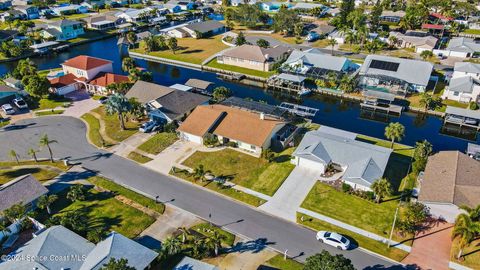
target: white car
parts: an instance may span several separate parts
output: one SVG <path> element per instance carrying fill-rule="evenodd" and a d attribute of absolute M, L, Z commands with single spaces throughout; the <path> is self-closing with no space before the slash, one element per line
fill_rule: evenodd
<path fill-rule="evenodd" d="M 350 247 L 350 242 L 348 239 L 341 235 L 337 233 L 324 231 L 319 231 L 316 236 L 316 239 L 321 242 L 332 246 L 337 248 L 341 250 L 348 250 Z"/>
<path fill-rule="evenodd" d="M 11 105 L 7 103 L 7 104 L 2 105 L 1 107 L 5 114 L 7 115 L 11 115 L 15 113 L 15 111 Z"/>
<path fill-rule="evenodd" d="M 26 102 L 20 97 L 15 99 L 14 98 L 13 103 L 20 109 L 28 109 L 28 106 Z"/>

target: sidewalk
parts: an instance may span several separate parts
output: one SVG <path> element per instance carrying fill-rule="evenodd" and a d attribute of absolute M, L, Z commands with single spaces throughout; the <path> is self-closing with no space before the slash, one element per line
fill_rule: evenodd
<path fill-rule="evenodd" d="M 139 146 L 149 139 L 155 134 L 153 133 L 146 133 L 138 132 L 123 141 L 118 143 L 110 149 L 111 152 L 115 154 L 123 157 L 127 157 L 129 153 L 136 150 L 143 155 L 144 155 L 150 158 L 155 158 L 155 155 L 150 154 L 146 153 L 143 151 L 138 151 L 137 148 Z"/>

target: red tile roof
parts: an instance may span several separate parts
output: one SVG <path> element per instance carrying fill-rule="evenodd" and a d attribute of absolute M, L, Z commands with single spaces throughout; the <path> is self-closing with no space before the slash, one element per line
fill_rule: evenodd
<path fill-rule="evenodd" d="M 453 18 L 448 16 L 445 16 L 439 13 L 431 13 L 430 16 L 443 20 L 445 20 L 449 21 L 453 20 Z"/>
<path fill-rule="evenodd" d="M 128 82 L 129 80 L 128 76 L 121 75 L 110 73 L 101 73 L 89 82 L 90 85 L 95 85 L 103 87 L 105 87 L 111 84 L 116 83 L 124 82 Z"/>
<path fill-rule="evenodd" d="M 422 29 L 427 29 L 442 30 L 444 29 L 444 25 L 432 24 L 422 24 Z"/>
<path fill-rule="evenodd" d="M 68 60 L 63 63 L 63 65 L 83 70 L 88 70 L 101 66 L 111 63 L 113 62 L 106 60 L 89 56 L 84 55 L 80 55 L 80 56 L 75 57 Z"/>
<path fill-rule="evenodd" d="M 51 86 L 55 88 L 58 88 L 70 85 L 78 81 L 82 81 L 85 79 L 82 77 L 78 78 L 74 75 L 70 73 L 66 74 L 66 75 L 58 77 L 51 79 L 49 79 Z"/>

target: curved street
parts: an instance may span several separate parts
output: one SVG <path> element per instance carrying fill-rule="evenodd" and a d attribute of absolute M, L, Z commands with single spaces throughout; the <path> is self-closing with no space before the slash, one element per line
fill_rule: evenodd
<path fill-rule="evenodd" d="M 392 262 L 359 249 L 343 252 L 317 242 L 315 238 L 315 232 L 298 225 L 270 215 L 188 183 L 153 171 L 136 163 L 106 151 L 100 150 L 89 144 L 86 139 L 86 127 L 82 121 L 72 117 L 56 116 L 50 116 L 19 121 L 14 125 L 0 130 L 0 154 L 3 160 L 8 160 L 8 152 L 12 149 L 16 151 L 21 159 L 30 159 L 26 152 L 30 148 L 38 148 L 38 141 L 41 135 L 48 134 L 49 138 L 56 142 L 51 145 L 55 158 L 60 159 L 68 158 L 72 163 L 79 163 L 85 168 L 96 171 L 106 177 L 152 197 L 158 196 L 159 200 L 183 209 L 223 227 L 232 232 L 253 240 L 257 240 L 281 252 L 288 250 L 288 255 L 302 261 L 309 256 L 324 249 L 332 253 L 341 253 L 350 259 L 357 269 L 404 269 L 402 265 L 396 265 Z M 45 149 L 38 153 L 38 157 L 47 157 L 49 152 Z"/>

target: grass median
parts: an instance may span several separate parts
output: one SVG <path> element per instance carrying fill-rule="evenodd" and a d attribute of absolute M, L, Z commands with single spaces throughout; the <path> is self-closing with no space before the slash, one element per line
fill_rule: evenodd
<path fill-rule="evenodd" d="M 98 119 L 90 113 L 85 114 L 80 117 L 88 124 L 88 133 L 87 135 L 89 139 L 89 141 L 99 148 L 104 147 L 108 147 L 112 145 L 103 138 L 100 132 L 100 123 Z"/>
<path fill-rule="evenodd" d="M 142 164 L 146 163 L 150 161 L 152 161 L 152 159 L 137 152 L 133 151 L 128 154 L 128 158 L 132 160 Z"/>

